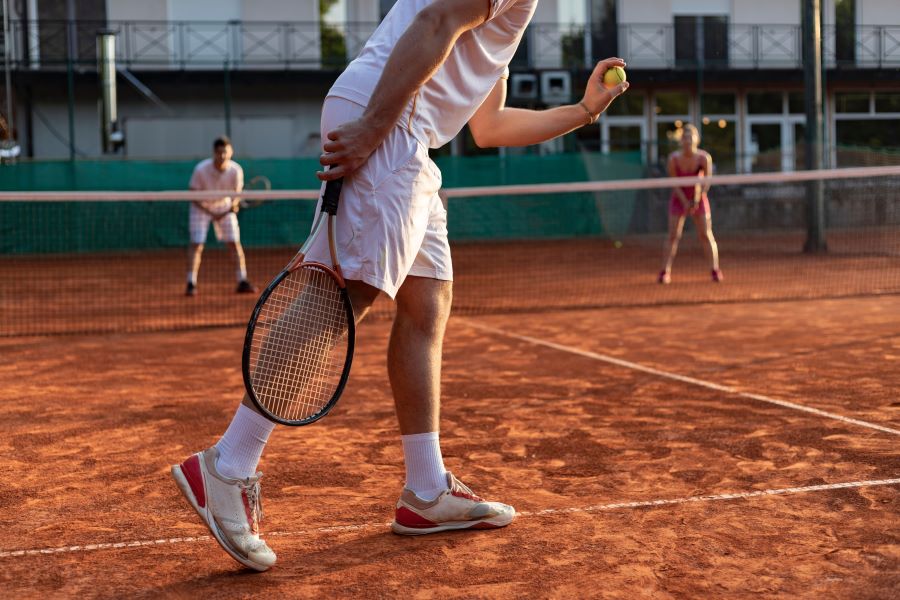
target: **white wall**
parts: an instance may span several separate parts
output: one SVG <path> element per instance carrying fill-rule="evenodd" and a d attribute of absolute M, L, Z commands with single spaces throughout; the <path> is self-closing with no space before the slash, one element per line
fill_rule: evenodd
<path fill-rule="evenodd" d="M 630 0 L 619 0 L 617 8 L 617 16 L 620 24 L 645 23 L 658 24 L 672 22 L 672 0 L 642 0 L 638 1 Z"/>
<path fill-rule="evenodd" d="M 896 0 L 857 0 L 857 25 L 900 25 L 900 1 Z"/>
<path fill-rule="evenodd" d="M 672 0 L 672 15 L 697 15 L 701 14 L 708 15 L 729 15 L 732 11 L 732 0 Z"/>
<path fill-rule="evenodd" d="M 345 6 L 345 20 L 351 22 L 378 22 L 380 19 L 380 6 L 378 0 L 344 0 Z"/>
<path fill-rule="evenodd" d="M 168 19 L 174 21 L 225 21 L 242 19 L 242 0 L 174 0 L 168 4 Z"/>
<path fill-rule="evenodd" d="M 168 8 L 169 0 L 106 0 L 107 19 L 110 21 L 119 21 L 140 20 L 163 21 L 168 19 L 169 12 Z"/>
<path fill-rule="evenodd" d="M 734 8 L 732 14 L 732 23 L 737 24 L 757 25 L 762 24 L 801 25 L 801 0 L 734 0 Z"/>
<path fill-rule="evenodd" d="M 309 21 L 318 22 L 318 1 L 272 0 L 241 0 L 241 18 L 246 21 L 274 21 L 278 22 L 301 21 Z"/>
<path fill-rule="evenodd" d="M 175 159 L 200 157 L 208 155 L 212 140 L 226 131 L 223 103 L 218 99 L 207 98 L 194 101 L 171 102 L 172 113 L 166 114 L 144 101 L 119 102 L 119 112 L 126 138 L 126 153 L 130 158 L 162 158 Z M 319 126 L 321 99 L 296 100 L 292 98 L 278 101 L 237 100 L 232 103 L 231 132 L 237 155 L 265 158 L 282 158 L 317 155 L 320 151 Z M 42 100 L 35 103 L 36 110 L 50 123 L 63 140 L 54 136 L 37 115 L 34 120 L 34 154 L 39 159 L 69 158 L 67 107 L 63 97 L 61 102 Z M 75 122 L 75 140 L 77 149 L 95 158 L 101 154 L 99 125 L 96 105 L 88 99 L 79 99 L 76 105 Z"/>
<path fill-rule="evenodd" d="M 307 0 L 296 1 L 292 0 L 106 0 L 107 17 L 110 21 L 135 20 L 175 20 L 226 21 L 234 19 L 242 19 L 248 21 L 318 21 L 318 2 Z"/>

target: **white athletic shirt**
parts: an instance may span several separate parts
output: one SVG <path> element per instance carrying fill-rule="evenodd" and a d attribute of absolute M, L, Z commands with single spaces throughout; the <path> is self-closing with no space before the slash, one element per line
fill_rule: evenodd
<path fill-rule="evenodd" d="M 190 179 L 189 188 L 193 190 L 219 190 L 231 192 L 241 191 L 243 189 L 244 179 L 243 171 L 239 164 L 232 160 L 228 161 L 224 171 L 219 171 L 215 166 L 212 159 L 208 158 L 197 164 Z M 231 206 L 231 199 L 230 195 L 217 200 L 210 200 L 199 202 L 205 209 L 215 213 L 229 210 Z"/>
<path fill-rule="evenodd" d="M 425 84 L 421 86 L 405 109 L 399 124 L 410 131 L 419 141 L 431 148 L 438 148 L 455 137 L 480 106 L 502 76 L 506 73 L 524 31 L 531 19 L 538 0 L 490 0 L 490 14 L 486 22 L 460 36 L 445 62 Z M 396 43 L 419 12 L 435 0 L 397 0 L 358 56 L 338 78 L 328 93 L 366 106 Z"/>

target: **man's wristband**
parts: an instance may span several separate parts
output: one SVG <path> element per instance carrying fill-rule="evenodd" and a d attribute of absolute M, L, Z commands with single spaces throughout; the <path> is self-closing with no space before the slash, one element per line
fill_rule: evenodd
<path fill-rule="evenodd" d="M 583 101 L 579 101 L 578 104 L 586 112 L 588 116 L 588 120 L 587 125 L 591 125 L 599 118 L 599 114 L 595 116 L 584 103 Z"/>

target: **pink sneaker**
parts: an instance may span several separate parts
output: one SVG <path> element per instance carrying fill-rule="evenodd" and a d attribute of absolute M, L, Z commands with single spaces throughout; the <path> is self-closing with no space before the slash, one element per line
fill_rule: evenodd
<path fill-rule="evenodd" d="M 262 517 L 259 480 L 261 473 L 243 480 L 228 478 L 217 472 L 218 449 L 214 446 L 206 450 L 193 455 L 182 463 L 171 467 L 171 473 L 183 495 L 201 518 L 223 549 L 237 561 L 257 571 L 266 571 L 276 562 L 276 555 L 259 536 L 258 524 Z"/>
<path fill-rule="evenodd" d="M 391 526 L 394 533 L 405 535 L 420 535 L 448 530 L 477 529 L 490 529 L 503 527 L 509 524 L 515 517 L 515 508 L 502 503 L 486 501 L 474 494 L 471 489 L 463 484 L 448 471 L 447 475 L 449 488 L 432 501 L 424 501 L 408 488 L 404 488 L 396 506 L 395 519 Z"/>
<path fill-rule="evenodd" d="M 666 285 L 671 283 L 671 277 L 669 272 L 665 271 L 660 271 L 657 279 L 657 283 L 662 284 L 666 284 Z"/>
<path fill-rule="evenodd" d="M 717 283 L 723 281 L 724 277 L 723 272 L 719 269 L 715 269 L 711 271 L 711 277 L 712 281 Z"/>

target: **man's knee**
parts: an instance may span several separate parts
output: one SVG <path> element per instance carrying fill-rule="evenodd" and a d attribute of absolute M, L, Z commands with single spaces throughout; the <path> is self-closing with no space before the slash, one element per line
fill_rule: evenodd
<path fill-rule="evenodd" d="M 442 331 L 449 317 L 452 300 L 452 282 L 440 280 L 423 278 L 408 278 L 397 295 L 397 317 L 423 331 L 437 333 Z"/>
<path fill-rule="evenodd" d="M 378 297 L 380 290 L 372 286 L 361 281 L 353 280 L 346 280 L 347 290 L 357 321 L 363 317 Z"/>

